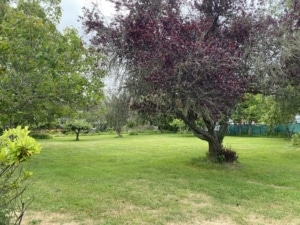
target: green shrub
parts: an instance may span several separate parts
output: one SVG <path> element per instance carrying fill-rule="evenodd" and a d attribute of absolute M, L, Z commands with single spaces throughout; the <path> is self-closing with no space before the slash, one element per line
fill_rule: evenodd
<path fill-rule="evenodd" d="M 129 121 L 128 121 L 126 126 L 129 128 L 133 128 L 137 126 L 135 121 L 131 121 L 133 120 Z"/>
<path fill-rule="evenodd" d="M 170 125 L 171 126 L 179 133 L 185 134 L 186 132 L 187 134 L 188 128 L 184 122 L 182 120 L 178 119 L 173 119 L 173 121 L 169 123 Z"/>
<path fill-rule="evenodd" d="M 229 148 L 222 147 L 224 148 L 222 149 L 221 153 L 218 158 L 219 160 L 219 162 L 224 163 L 222 162 L 228 163 L 232 163 L 236 161 L 237 161 L 238 157 L 235 151 L 234 151 Z"/>
<path fill-rule="evenodd" d="M 30 136 L 36 139 L 49 139 L 53 138 L 52 135 L 44 133 L 30 133 Z"/>
<path fill-rule="evenodd" d="M 24 202 L 22 196 L 28 185 L 27 181 L 32 173 L 24 170 L 21 164 L 22 163 L 40 152 L 40 146 L 33 138 L 29 136 L 28 126 L 23 129 L 19 126 L 18 128 L 6 130 L 0 138 L 0 225 L 14 224 L 15 225 L 20 224 L 26 208 L 31 201 Z"/>
<path fill-rule="evenodd" d="M 293 145 L 295 146 L 299 146 L 300 144 L 300 133 L 296 133 L 292 135 L 291 140 Z"/>
<path fill-rule="evenodd" d="M 138 131 L 129 131 L 128 134 L 131 135 L 138 135 L 139 134 Z"/>

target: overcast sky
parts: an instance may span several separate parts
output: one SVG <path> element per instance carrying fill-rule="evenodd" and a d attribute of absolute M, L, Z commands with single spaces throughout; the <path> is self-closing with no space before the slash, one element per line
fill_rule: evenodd
<path fill-rule="evenodd" d="M 113 12 L 113 6 L 106 0 L 61 0 L 62 14 L 62 16 L 61 21 L 59 25 L 59 29 L 62 30 L 66 28 L 67 27 L 73 27 L 79 30 L 80 32 L 81 28 L 81 24 L 78 20 L 79 15 L 82 15 L 82 8 L 84 7 L 88 7 L 88 8 L 92 6 L 92 2 L 97 2 L 102 12 L 108 15 L 108 16 L 112 14 Z"/>
<path fill-rule="evenodd" d="M 80 36 L 82 36 L 84 40 L 88 41 L 88 37 L 83 34 L 81 22 L 78 21 L 79 14 L 80 15 L 82 15 L 82 8 L 85 7 L 89 8 L 92 7 L 92 2 L 97 2 L 98 5 L 103 14 L 108 17 L 113 15 L 114 9 L 114 7 L 106 0 L 61 0 L 62 14 L 61 20 L 58 29 L 62 31 L 67 27 L 71 27 L 76 28 L 79 32 Z M 110 92 L 114 90 L 116 86 L 113 80 L 114 79 L 107 76 L 104 80 L 105 86 L 105 92 Z"/>

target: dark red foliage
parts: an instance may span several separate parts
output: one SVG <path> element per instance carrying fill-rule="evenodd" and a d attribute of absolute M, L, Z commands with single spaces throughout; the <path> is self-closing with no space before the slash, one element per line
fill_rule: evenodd
<path fill-rule="evenodd" d="M 155 96 L 151 99 L 159 109 L 162 104 L 164 110 L 168 110 L 181 117 L 200 138 L 207 140 L 214 138 L 222 139 L 222 135 L 215 135 L 214 126 L 222 120 L 226 121 L 232 110 L 239 100 L 248 89 L 251 79 L 248 75 L 244 65 L 245 61 L 245 50 L 253 35 L 253 25 L 251 15 L 246 13 L 244 0 L 204 0 L 200 1 L 184 0 L 110 0 L 115 3 L 117 9 L 122 9 L 111 24 L 104 26 L 100 16 L 93 11 L 86 11 L 84 24 L 88 32 L 95 31 L 96 33 L 92 41 L 94 45 L 103 47 L 114 53 L 119 62 L 126 64 L 128 71 L 128 79 L 126 85 L 138 101 L 139 109 L 144 111 L 152 111 L 154 106 L 147 102 L 143 105 L 141 96 Z M 200 118 L 204 121 L 209 132 L 194 126 Z M 142 110 L 141 105 L 146 107 Z"/>
<path fill-rule="evenodd" d="M 153 11 L 153 5 L 133 3 L 130 7 L 130 14 L 126 17 L 117 18 L 118 29 L 113 29 L 111 35 L 112 44 L 118 49 L 119 57 L 124 58 L 134 69 L 147 71 L 143 76 L 143 81 L 154 87 L 151 91 L 162 92 L 182 101 L 189 98 L 194 100 L 195 108 L 213 109 L 213 117 L 220 118 L 223 114 L 227 115 L 241 95 L 246 91 L 248 80 L 247 74 L 240 74 L 240 68 L 243 57 L 244 44 L 250 35 L 251 26 L 245 18 L 235 18 L 227 24 L 222 24 L 219 20 L 219 15 L 223 15 L 233 6 L 233 1 L 217 1 L 212 5 L 212 1 L 204 1 L 202 5 L 197 4 L 208 16 L 202 15 L 188 19 L 182 16 L 177 10 L 182 7 L 182 2 L 173 0 L 173 4 L 168 4 L 163 1 L 157 1 L 161 7 L 159 11 Z M 212 12 L 219 13 L 214 16 Z M 96 40 L 100 41 L 97 35 Z"/>
<path fill-rule="evenodd" d="M 232 163 L 236 161 L 237 161 L 238 157 L 235 151 L 231 150 L 232 149 L 223 148 L 220 154 L 220 156 L 219 161 L 228 163 Z"/>

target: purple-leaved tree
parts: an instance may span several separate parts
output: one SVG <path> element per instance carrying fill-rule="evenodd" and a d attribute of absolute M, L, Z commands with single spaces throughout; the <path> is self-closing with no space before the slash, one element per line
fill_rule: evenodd
<path fill-rule="evenodd" d="M 132 97 L 132 104 L 134 108 L 142 112 L 162 112 L 171 114 L 183 120 L 197 137 L 208 142 L 208 157 L 213 161 L 217 161 L 221 158 L 227 157 L 223 147 L 222 142 L 227 130 L 228 120 L 234 108 L 244 94 L 251 86 L 253 79 L 248 73 L 248 67 L 246 63 L 248 54 L 246 50 L 250 47 L 256 32 L 255 21 L 246 9 L 246 3 L 242 0 L 204 0 L 200 1 L 178 0 L 111 0 L 116 6 L 117 14 L 110 24 L 106 24 L 104 19 L 96 9 L 90 10 L 86 9 L 83 21 L 87 33 L 93 32 L 92 43 L 95 47 L 105 49 L 115 63 L 119 63 L 127 69 L 124 87 L 128 89 Z M 233 151 L 230 161 L 234 161 L 236 157 Z"/>

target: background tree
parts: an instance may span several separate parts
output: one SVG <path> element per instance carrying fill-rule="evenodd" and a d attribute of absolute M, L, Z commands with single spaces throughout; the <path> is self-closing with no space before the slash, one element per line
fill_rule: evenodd
<path fill-rule="evenodd" d="M 300 106 L 299 101 L 300 103 L 300 99 L 299 90 L 298 92 L 293 89 L 293 87 L 285 88 L 280 90 L 276 95 L 270 96 L 265 97 L 266 101 L 264 103 L 265 112 L 263 115 L 263 121 L 270 126 L 269 132 L 273 132 L 273 128 L 279 125 L 284 125 L 287 137 L 291 137 L 293 131 L 290 128 L 289 124 L 294 123 L 296 114 L 299 113 Z"/>
<path fill-rule="evenodd" d="M 2 69 L 0 87 L 0 113 L 1 123 L 3 127 L 10 127 L 19 124 L 27 124 L 36 125 L 51 122 L 59 117 L 71 114 L 81 108 L 97 103 L 102 96 L 102 91 L 103 83 L 101 79 L 104 75 L 104 71 L 99 68 L 100 64 L 95 64 L 95 61 L 103 62 L 101 55 L 84 46 L 75 29 L 66 29 L 63 34 L 58 31 L 56 27 L 56 23 L 59 16 L 58 12 L 45 8 L 47 1 L 18 1 L 16 6 L 1 2 L 1 8 L 3 12 L 0 19 L 0 48 L 1 52 L 0 57 L 0 66 Z M 47 3 L 55 2 L 59 3 L 59 1 L 50 1 Z"/>
<path fill-rule="evenodd" d="M 300 39 L 299 31 L 300 25 L 300 3 L 296 0 L 279 0 L 277 1 L 264 1 L 261 9 L 256 11 L 262 21 L 266 21 L 263 31 L 265 32 L 261 33 L 255 44 L 255 49 L 249 57 L 252 65 L 252 72 L 258 75 L 260 82 L 261 88 L 260 92 L 267 96 L 269 109 L 264 118 L 265 122 L 272 126 L 280 124 L 287 124 L 294 120 L 295 115 L 299 112 L 299 103 L 300 79 L 299 75 L 300 67 L 298 62 L 300 61 L 300 47 L 299 49 Z"/>
<path fill-rule="evenodd" d="M 80 119 L 71 119 L 73 120 L 69 120 L 62 126 L 65 131 L 71 131 L 75 133 L 76 135 L 76 141 L 79 141 L 79 136 L 81 132 L 89 132 L 92 127 L 90 123 L 89 124 L 86 120 Z"/>
<path fill-rule="evenodd" d="M 114 54 L 114 62 L 125 64 L 128 71 L 125 85 L 132 97 L 134 104 L 139 105 L 141 110 L 146 111 L 150 110 L 175 115 L 186 123 L 195 136 L 208 142 L 209 146 L 209 151 L 208 155 L 211 160 L 216 161 L 222 153 L 222 142 L 227 129 L 227 122 L 233 109 L 251 84 L 251 80 L 247 73 L 247 69 L 244 65 L 246 54 L 246 50 L 254 33 L 253 26 L 255 22 L 247 12 L 243 1 L 219 1 L 215 0 L 207 1 L 164 1 L 160 0 L 152 1 L 113 1 L 119 13 L 110 24 L 105 24 L 104 19 L 96 9 L 85 11 L 85 19 L 84 23 L 87 32 L 96 32 L 91 42 L 97 47 L 104 46 L 109 53 Z M 220 129 L 216 131 L 215 126 L 220 124 Z M 198 126 L 200 120 L 205 126 Z"/>
<path fill-rule="evenodd" d="M 95 127 L 95 131 L 105 131 L 107 128 L 106 114 L 106 110 L 105 101 L 103 100 L 102 99 L 101 103 L 90 107 L 86 108 L 80 116 L 80 118 L 84 119 L 91 124 L 94 129 Z"/>
<path fill-rule="evenodd" d="M 276 107 L 281 116 L 278 119 L 285 124 L 294 120 L 296 114 L 299 113 L 300 107 L 300 63 L 299 65 L 300 59 L 300 2 L 296 0 L 290 0 L 288 1 L 284 1 L 286 4 L 286 8 L 285 12 L 281 18 L 279 24 L 282 30 L 279 34 L 280 46 L 280 53 L 277 62 L 276 60 L 277 65 L 273 70 L 276 75 L 277 80 L 279 80 L 279 88 L 277 89 L 275 94 L 276 98 Z M 288 135 L 291 136 L 291 131 L 289 131 L 288 126 L 286 126 Z"/>
<path fill-rule="evenodd" d="M 247 124 L 248 126 L 248 135 L 252 135 L 252 124 L 261 122 L 260 123 L 264 122 L 262 119 L 265 114 L 267 109 L 264 105 L 265 103 L 265 99 L 262 94 L 255 94 L 257 95 L 249 94 L 245 94 L 242 101 L 238 103 L 231 117 L 232 121 L 233 120 L 234 124 L 240 124 L 238 125 Z"/>
<path fill-rule="evenodd" d="M 113 94 L 109 97 L 108 98 L 106 103 L 107 109 L 106 119 L 108 124 L 108 126 L 112 127 L 116 132 L 118 136 L 118 137 L 122 137 L 121 132 L 123 127 L 127 124 L 127 120 L 129 117 L 129 99 L 124 92 L 119 94 Z"/>

